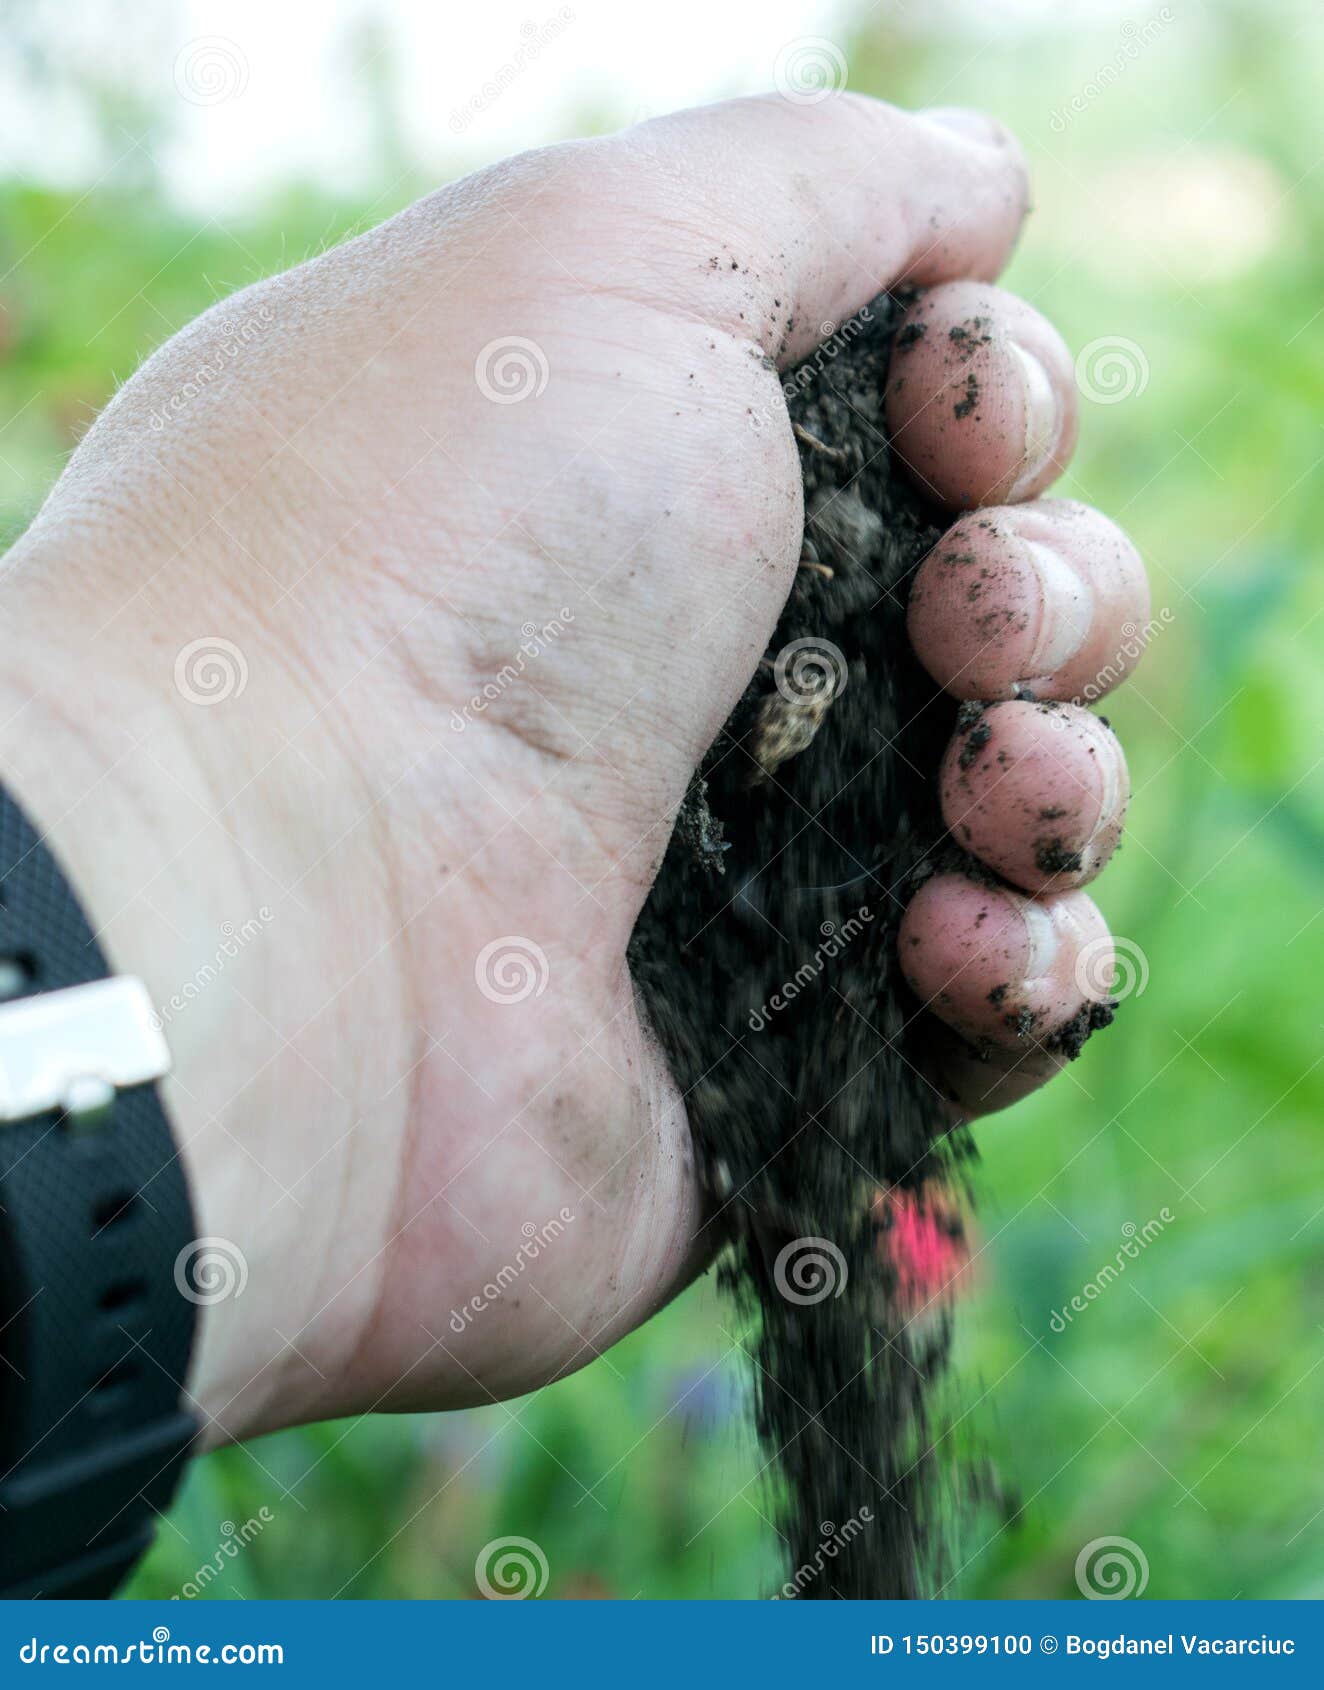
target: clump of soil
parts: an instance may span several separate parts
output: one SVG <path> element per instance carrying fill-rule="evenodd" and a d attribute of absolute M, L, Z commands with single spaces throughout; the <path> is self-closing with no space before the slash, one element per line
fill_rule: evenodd
<path fill-rule="evenodd" d="M 951 1341 L 949 1304 L 917 1302 L 900 1235 L 955 1236 L 961 1223 L 950 1197 L 969 1147 L 930 1080 L 925 1018 L 896 965 L 897 924 L 917 880 L 941 862 L 991 878 L 943 834 L 935 775 L 958 712 L 912 659 L 904 627 L 910 577 L 947 525 L 895 463 L 885 438 L 881 401 L 903 302 L 883 294 L 785 382 L 801 456 L 806 510 L 805 554 L 771 648 L 696 777 L 632 943 L 632 965 L 689 1112 L 714 1230 L 728 1242 L 720 1272 L 745 1311 L 758 1315 L 753 1350 L 759 1435 L 782 1482 L 779 1515 L 794 1594 L 812 1597 L 919 1597 L 931 1592 L 944 1566 L 951 1472 L 940 1473 L 932 1407 Z M 977 741 L 981 706 L 964 706 L 961 726 Z M 907 331 L 894 348 L 898 364 L 920 337 Z M 1076 1050 L 1094 1022 L 1069 1031 Z"/>

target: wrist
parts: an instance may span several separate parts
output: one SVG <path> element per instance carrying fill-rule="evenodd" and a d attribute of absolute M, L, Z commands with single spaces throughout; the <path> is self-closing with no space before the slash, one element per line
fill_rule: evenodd
<path fill-rule="evenodd" d="M 326 954 L 325 924 L 312 919 L 318 891 L 285 841 L 257 773 L 276 752 L 269 739 L 216 719 L 243 698 L 198 704 L 176 685 L 176 642 L 125 614 L 102 633 L 106 618 L 63 593 L 58 560 L 30 560 L 19 546 L 0 602 L 0 635 L 12 657 L 0 686 L 0 772 L 59 858 L 115 971 L 145 980 L 173 1058 L 162 1092 L 193 1198 L 201 1255 L 216 1269 L 204 1283 L 188 1389 L 204 1418 L 204 1442 L 215 1443 L 335 1411 L 377 1287 L 370 1270 L 345 1290 L 336 1259 L 337 1232 L 357 1207 L 349 1133 L 364 1104 L 353 1075 L 322 1059 L 315 1021 L 344 963 Z M 318 1115 L 318 1148 L 310 1155 L 297 1118 L 311 1109 Z M 267 696 L 249 722 L 282 718 Z"/>

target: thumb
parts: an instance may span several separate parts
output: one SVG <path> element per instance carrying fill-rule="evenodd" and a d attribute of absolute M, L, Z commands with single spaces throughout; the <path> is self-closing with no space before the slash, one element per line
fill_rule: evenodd
<path fill-rule="evenodd" d="M 650 121 L 599 144 L 605 196 L 630 201 L 635 241 L 645 240 L 638 264 L 621 261 L 629 296 L 652 308 L 647 332 L 656 347 L 659 309 L 721 355 L 726 380 L 701 395 L 693 385 L 676 398 L 659 377 L 657 403 L 637 396 L 628 420 L 644 427 L 661 509 L 640 514 L 640 541 L 622 549 L 601 576 L 600 650 L 628 652 L 628 673 L 601 668 L 595 703 L 620 747 L 610 755 L 622 768 L 642 761 L 652 778 L 631 789 L 648 810 L 648 841 L 682 798 L 696 763 L 718 733 L 768 644 L 794 578 L 804 530 L 800 467 L 780 382 L 756 355 L 787 368 L 806 356 L 839 324 L 892 284 L 996 276 L 1015 243 L 1028 203 L 1027 175 L 1018 144 L 993 120 L 960 109 L 912 115 L 870 98 L 839 93 L 807 105 L 778 95 L 735 100 Z M 639 641 L 640 605 L 665 638 Z M 701 369 L 713 369 L 716 352 L 698 352 Z"/>
<path fill-rule="evenodd" d="M 738 332 L 761 328 L 764 348 L 783 367 L 808 355 L 823 336 L 821 325 L 851 315 L 883 288 L 905 281 L 926 285 L 959 278 L 994 279 L 1006 265 L 1029 206 L 1028 177 L 1021 148 L 1003 126 L 981 113 L 957 107 L 912 113 L 864 96 L 839 92 L 808 105 L 780 95 L 734 100 L 653 120 L 609 142 L 664 169 L 683 208 L 683 222 L 703 244 L 717 229 L 744 261 L 690 269 L 686 303 L 715 327 Z M 762 322 L 750 312 L 751 280 L 764 299 Z"/>

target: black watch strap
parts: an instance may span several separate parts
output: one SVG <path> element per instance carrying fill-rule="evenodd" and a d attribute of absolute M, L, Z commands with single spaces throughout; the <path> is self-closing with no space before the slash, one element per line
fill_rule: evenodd
<path fill-rule="evenodd" d="M 112 974 L 77 900 L 56 861 L 11 796 L 0 785 L 0 1597 L 109 1595 L 143 1552 L 177 1485 L 197 1425 L 182 1398 L 197 1308 L 183 1267 L 196 1231 L 183 1170 L 155 1084 L 167 1067 L 165 1044 L 143 983 Z"/>

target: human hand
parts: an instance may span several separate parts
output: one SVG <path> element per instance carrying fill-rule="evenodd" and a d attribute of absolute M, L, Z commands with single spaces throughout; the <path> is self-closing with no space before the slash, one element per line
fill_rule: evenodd
<path fill-rule="evenodd" d="M 992 288 L 1027 207 L 1024 165 L 1012 140 L 972 113 L 910 116 L 855 96 L 804 107 L 773 99 L 734 102 L 523 156 L 443 189 L 376 230 L 220 303 L 163 348 L 106 408 L 7 566 L 7 770 L 71 871 L 119 969 L 143 975 L 163 1010 L 177 1068 L 168 1095 L 204 1238 L 228 1240 L 248 1277 L 245 1293 L 205 1307 L 192 1385 L 214 1441 L 337 1412 L 465 1404 L 518 1393 L 590 1359 L 670 1297 L 695 1270 L 700 1211 L 683 1108 L 637 1011 L 624 951 L 691 774 L 764 652 L 800 556 L 802 482 L 778 378 L 834 324 L 901 279 L 936 288 L 895 416 L 902 452 L 947 503 L 998 507 L 960 543 L 985 552 L 1009 632 L 993 642 L 950 601 L 936 563 L 922 581 L 911 628 L 921 657 L 950 690 L 1010 700 L 1016 683 L 1069 699 L 1147 614 L 1143 578 L 1127 542 L 1102 516 L 1036 497 L 1071 451 L 1075 406 L 1066 348 L 1031 308 Z M 1060 825 L 1068 866 L 1035 903 L 1000 893 L 997 971 L 1066 1020 L 1079 951 L 1104 931 L 1078 884 L 1100 867 L 1125 805 L 1125 768 L 1108 734 L 1007 703 L 1018 780 L 951 789 L 952 819 L 975 850 L 1022 886 L 1036 865 L 1027 812 L 1055 804 L 1067 768 L 1080 791 Z M 931 880 L 907 919 L 927 961 L 913 983 L 963 1035 L 1000 1036 L 985 977 L 989 948 L 955 886 Z M 949 422 L 941 337 L 974 309 L 990 335 L 975 354 L 981 406 Z"/>

